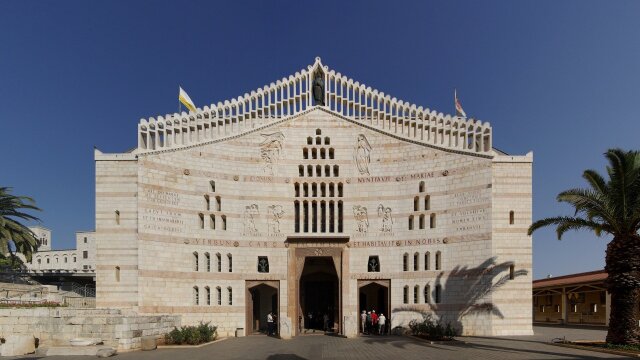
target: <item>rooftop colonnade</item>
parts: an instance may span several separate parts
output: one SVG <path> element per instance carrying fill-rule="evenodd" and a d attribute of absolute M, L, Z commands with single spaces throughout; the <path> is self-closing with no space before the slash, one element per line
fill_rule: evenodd
<path fill-rule="evenodd" d="M 322 65 L 320 58 L 316 58 L 315 64 L 288 77 L 233 100 L 207 106 L 194 112 L 169 115 L 141 120 L 138 126 L 138 153 L 185 147 L 225 138 L 263 127 L 305 112 L 317 106 L 368 127 L 397 137 L 448 150 L 490 156 L 492 148 L 492 131 L 489 122 L 446 115 L 400 100 L 353 80 Z M 322 78 L 325 104 L 317 104 L 312 94 L 314 77 Z"/>

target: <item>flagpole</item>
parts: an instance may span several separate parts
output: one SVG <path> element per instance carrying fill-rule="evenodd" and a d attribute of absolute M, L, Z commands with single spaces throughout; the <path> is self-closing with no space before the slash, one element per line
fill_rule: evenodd
<path fill-rule="evenodd" d="M 179 85 L 179 90 L 178 105 L 179 105 L 178 108 L 178 114 L 182 113 L 181 112 L 181 108 L 180 95 L 180 88 L 181 88 Z"/>

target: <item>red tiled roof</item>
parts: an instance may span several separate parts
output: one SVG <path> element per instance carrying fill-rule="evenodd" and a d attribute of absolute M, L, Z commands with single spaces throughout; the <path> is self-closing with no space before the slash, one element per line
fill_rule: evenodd
<path fill-rule="evenodd" d="M 594 271 L 574 274 L 542 279 L 534 280 L 533 283 L 533 289 L 557 286 L 571 285 L 585 283 L 603 281 L 607 278 L 607 273 L 603 270 L 597 270 L 599 271 Z"/>

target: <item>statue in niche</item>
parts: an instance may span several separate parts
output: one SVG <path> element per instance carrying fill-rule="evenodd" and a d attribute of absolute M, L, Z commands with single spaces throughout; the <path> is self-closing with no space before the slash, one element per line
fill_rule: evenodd
<path fill-rule="evenodd" d="M 368 167 L 370 162 L 370 154 L 372 149 L 370 144 L 366 138 L 364 134 L 359 134 L 354 152 L 354 159 L 356 163 L 358 170 L 361 175 L 370 175 Z"/>
<path fill-rule="evenodd" d="M 324 97 L 324 81 L 322 72 L 319 71 L 315 74 L 312 86 L 313 95 L 316 105 L 325 106 Z"/>
<path fill-rule="evenodd" d="M 358 228 L 357 231 L 361 233 L 366 233 L 368 229 L 369 225 L 368 218 L 367 208 L 359 205 L 354 205 L 353 208 L 354 217 L 357 223 Z"/>
<path fill-rule="evenodd" d="M 268 258 L 266 257 L 259 257 L 258 264 L 258 272 L 261 273 L 269 273 L 269 265 Z"/>
<path fill-rule="evenodd" d="M 253 204 L 249 206 L 246 206 L 243 217 L 244 227 L 244 235 L 259 235 L 255 222 L 255 218 L 259 217 L 259 209 L 257 204 Z"/>
<path fill-rule="evenodd" d="M 276 165 L 281 157 L 283 146 L 283 141 L 285 137 L 282 132 L 275 132 L 277 133 L 265 134 L 260 134 L 264 138 L 260 145 L 260 150 L 261 158 L 264 163 L 263 170 L 264 172 L 268 172 L 270 175 L 274 175 L 273 169 L 275 164 Z"/>
<path fill-rule="evenodd" d="M 378 217 L 381 218 L 381 231 L 384 233 L 389 233 L 392 231 L 392 227 L 393 221 L 391 212 L 392 212 L 391 208 L 387 207 L 385 208 L 383 204 L 379 204 L 377 211 L 378 213 Z"/>
<path fill-rule="evenodd" d="M 368 272 L 378 272 L 379 270 L 379 264 L 378 259 L 376 256 L 372 256 L 369 258 L 368 267 Z"/>
<path fill-rule="evenodd" d="M 268 234 L 280 234 L 280 219 L 283 217 L 284 213 L 283 207 L 280 205 L 272 205 L 267 208 L 268 216 Z"/>

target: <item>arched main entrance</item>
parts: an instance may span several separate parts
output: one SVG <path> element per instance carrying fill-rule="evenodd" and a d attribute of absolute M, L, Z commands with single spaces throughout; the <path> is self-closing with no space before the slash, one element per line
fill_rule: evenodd
<path fill-rule="evenodd" d="M 363 311 L 369 312 L 374 311 L 379 315 L 384 313 L 386 320 L 385 329 L 385 333 L 389 332 L 391 319 L 390 314 L 390 280 L 358 280 L 358 290 L 359 294 L 358 301 L 358 308 L 360 313 Z M 359 332 L 362 332 L 363 328 L 360 316 L 359 319 Z M 372 329 L 365 329 L 365 331 L 369 331 Z"/>
<path fill-rule="evenodd" d="M 279 285 L 277 281 L 246 281 L 246 317 L 247 321 L 246 328 L 247 335 L 258 334 L 267 334 L 267 315 L 271 312 L 277 316 L 279 315 L 278 301 L 279 295 Z M 277 327 L 278 322 L 276 317 L 275 323 Z M 276 334 L 278 333 L 276 328 Z"/>
<path fill-rule="evenodd" d="M 339 318 L 339 283 L 337 274 L 332 257 L 306 257 L 300 281 L 299 301 L 303 318 L 302 325 L 302 333 L 321 331 L 325 331 L 334 332 L 337 327 L 337 321 Z"/>

